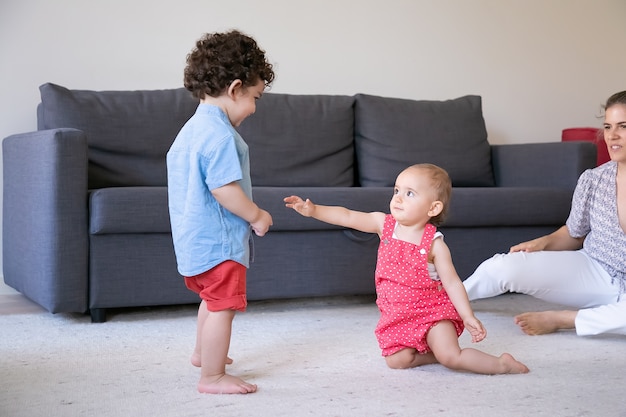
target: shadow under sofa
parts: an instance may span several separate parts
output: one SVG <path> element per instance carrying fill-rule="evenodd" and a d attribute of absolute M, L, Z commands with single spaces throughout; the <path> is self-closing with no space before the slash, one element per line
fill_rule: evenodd
<path fill-rule="evenodd" d="M 387 212 L 395 176 L 408 165 L 430 161 L 448 169 L 454 185 L 449 218 L 441 228 L 460 276 L 466 278 L 480 262 L 518 242 L 552 231 L 564 223 L 569 211 L 572 193 L 581 172 L 595 165 L 595 145 L 584 142 L 560 142 L 501 145 L 489 145 L 479 95 L 441 101 L 397 99 L 359 94 L 352 96 L 306 95 L 268 93 L 258 102 L 257 111 L 238 128 L 249 145 L 254 200 L 273 215 L 274 224 L 265 238 L 252 237 L 253 255 L 248 275 L 248 300 L 373 294 L 378 237 L 304 218 L 284 207 L 283 198 L 293 193 L 321 204 L 340 205 L 360 210 Z M 9 136 L 3 142 L 4 195 L 3 206 L 3 272 L 6 283 L 51 312 L 90 312 L 94 322 L 106 321 L 106 309 L 199 302 L 196 294 L 188 291 L 176 269 L 167 206 L 165 154 L 179 129 L 193 113 L 198 103 L 184 89 L 129 91 L 72 90 L 50 83 L 40 86 L 42 101 L 38 108 L 38 131 Z"/>

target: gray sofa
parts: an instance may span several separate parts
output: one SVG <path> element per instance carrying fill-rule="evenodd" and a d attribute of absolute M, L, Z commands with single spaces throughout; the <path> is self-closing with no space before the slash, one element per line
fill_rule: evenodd
<path fill-rule="evenodd" d="M 275 224 L 264 238 L 254 237 L 253 257 L 248 277 L 248 300 L 370 294 L 374 293 L 374 272 L 378 238 L 305 218 L 284 207 L 282 198 L 293 193 L 322 204 L 343 205 L 364 211 L 387 211 L 395 177 L 406 165 L 430 161 L 449 170 L 454 186 L 449 218 L 442 229 L 461 278 L 468 276 L 481 261 L 499 251 L 506 251 L 512 244 L 553 230 L 565 221 L 578 175 L 595 164 L 595 146 L 585 142 L 489 145 L 479 95 L 444 101 L 417 101 L 358 94 L 354 96 L 267 94 L 258 102 L 257 111 L 238 128 L 250 146 L 254 201 L 271 213 Z M 6 283 L 51 312 L 90 312 L 94 323 L 106 320 L 106 309 L 199 302 L 196 295 L 186 289 L 176 269 L 167 208 L 165 154 L 177 132 L 198 105 L 184 89 L 145 91 L 102 91 L 71 90 L 54 84 L 43 84 L 38 112 L 38 131 L 13 135 L 3 140 L 4 199 L 3 204 L 3 274 Z"/>

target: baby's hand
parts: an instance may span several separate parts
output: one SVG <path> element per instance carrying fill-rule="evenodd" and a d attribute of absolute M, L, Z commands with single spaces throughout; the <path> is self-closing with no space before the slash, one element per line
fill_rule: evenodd
<path fill-rule="evenodd" d="M 315 210 L 315 205 L 309 198 L 305 201 L 301 198 L 297 196 L 290 196 L 290 197 L 283 198 L 287 208 L 291 208 L 300 214 L 306 217 L 312 217 Z"/>
<path fill-rule="evenodd" d="M 257 236 L 261 237 L 265 235 L 269 229 L 273 222 L 271 215 L 266 210 L 259 209 L 259 214 L 254 222 L 250 223 L 252 229 Z"/>
<path fill-rule="evenodd" d="M 487 336 L 486 331 L 481 322 L 474 316 L 470 318 L 463 321 L 466 328 L 469 332 L 472 338 L 472 343 L 477 343 L 483 340 Z"/>

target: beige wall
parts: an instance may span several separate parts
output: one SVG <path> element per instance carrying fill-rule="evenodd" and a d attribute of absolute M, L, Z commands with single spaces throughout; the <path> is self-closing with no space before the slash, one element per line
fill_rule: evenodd
<path fill-rule="evenodd" d="M 79 89 L 147 89 L 180 87 L 185 57 L 201 33 L 238 28 L 256 37 L 278 69 L 274 92 L 342 94 L 364 93 L 418 99 L 446 99 L 468 94 L 481 94 L 490 143 L 511 143 L 557 141 L 564 127 L 599 125 L 600 106 L 610 94 L 626 88 L 626 0 L 347 0 L 240 0 L 236 1 L 190 0 L 0 0 L 0 137 L 36 129 L 35 108 L 39 100 L 37 86 L 48 81 Z"/>

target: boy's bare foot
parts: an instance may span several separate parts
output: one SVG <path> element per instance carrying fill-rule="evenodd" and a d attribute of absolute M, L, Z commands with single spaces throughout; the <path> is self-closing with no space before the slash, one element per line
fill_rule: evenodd
<path fill-rule="evenodd" d="M 200 354 L 199 354 L 195 352 L 192 355 L 190 360 L 192 365 L 196 367 L 201 367 L 201 363 Z M 229 365 L 233 363 L 233 360 L 229 357 L 227 357 L 226 361 L 226 365 Z"/>
<path fill-rule="evenodd" d="M 575 326 L 576 311 L 562 310 L 564 311 L 549 311 L 524 313 L 515 317 L 515 322 L 521 329 L 525 333 L 529 335 L 539 335 L 553 333 L 562 329 L 573 329 Z"/>
<path fill-rule="evenodd" d="M 515 374 L 528 373 L 530 369 L 525 365 L 519 361 L 515 360 L 513 356 L 507 353 L 503 353 L 500 357 L 500 359 L 505 366 L 505 374 Z"/>
<path fill-rule="evenodd" d="M 206 378 L 201 378 L 201 379 L 198 385 L 198 390 L 200 393 L 219 394 L 245 394 L 257 392 L 257 386 L 246 382 L 239 378 L 228 374 L 224 374 L 216 377 Z"/>

